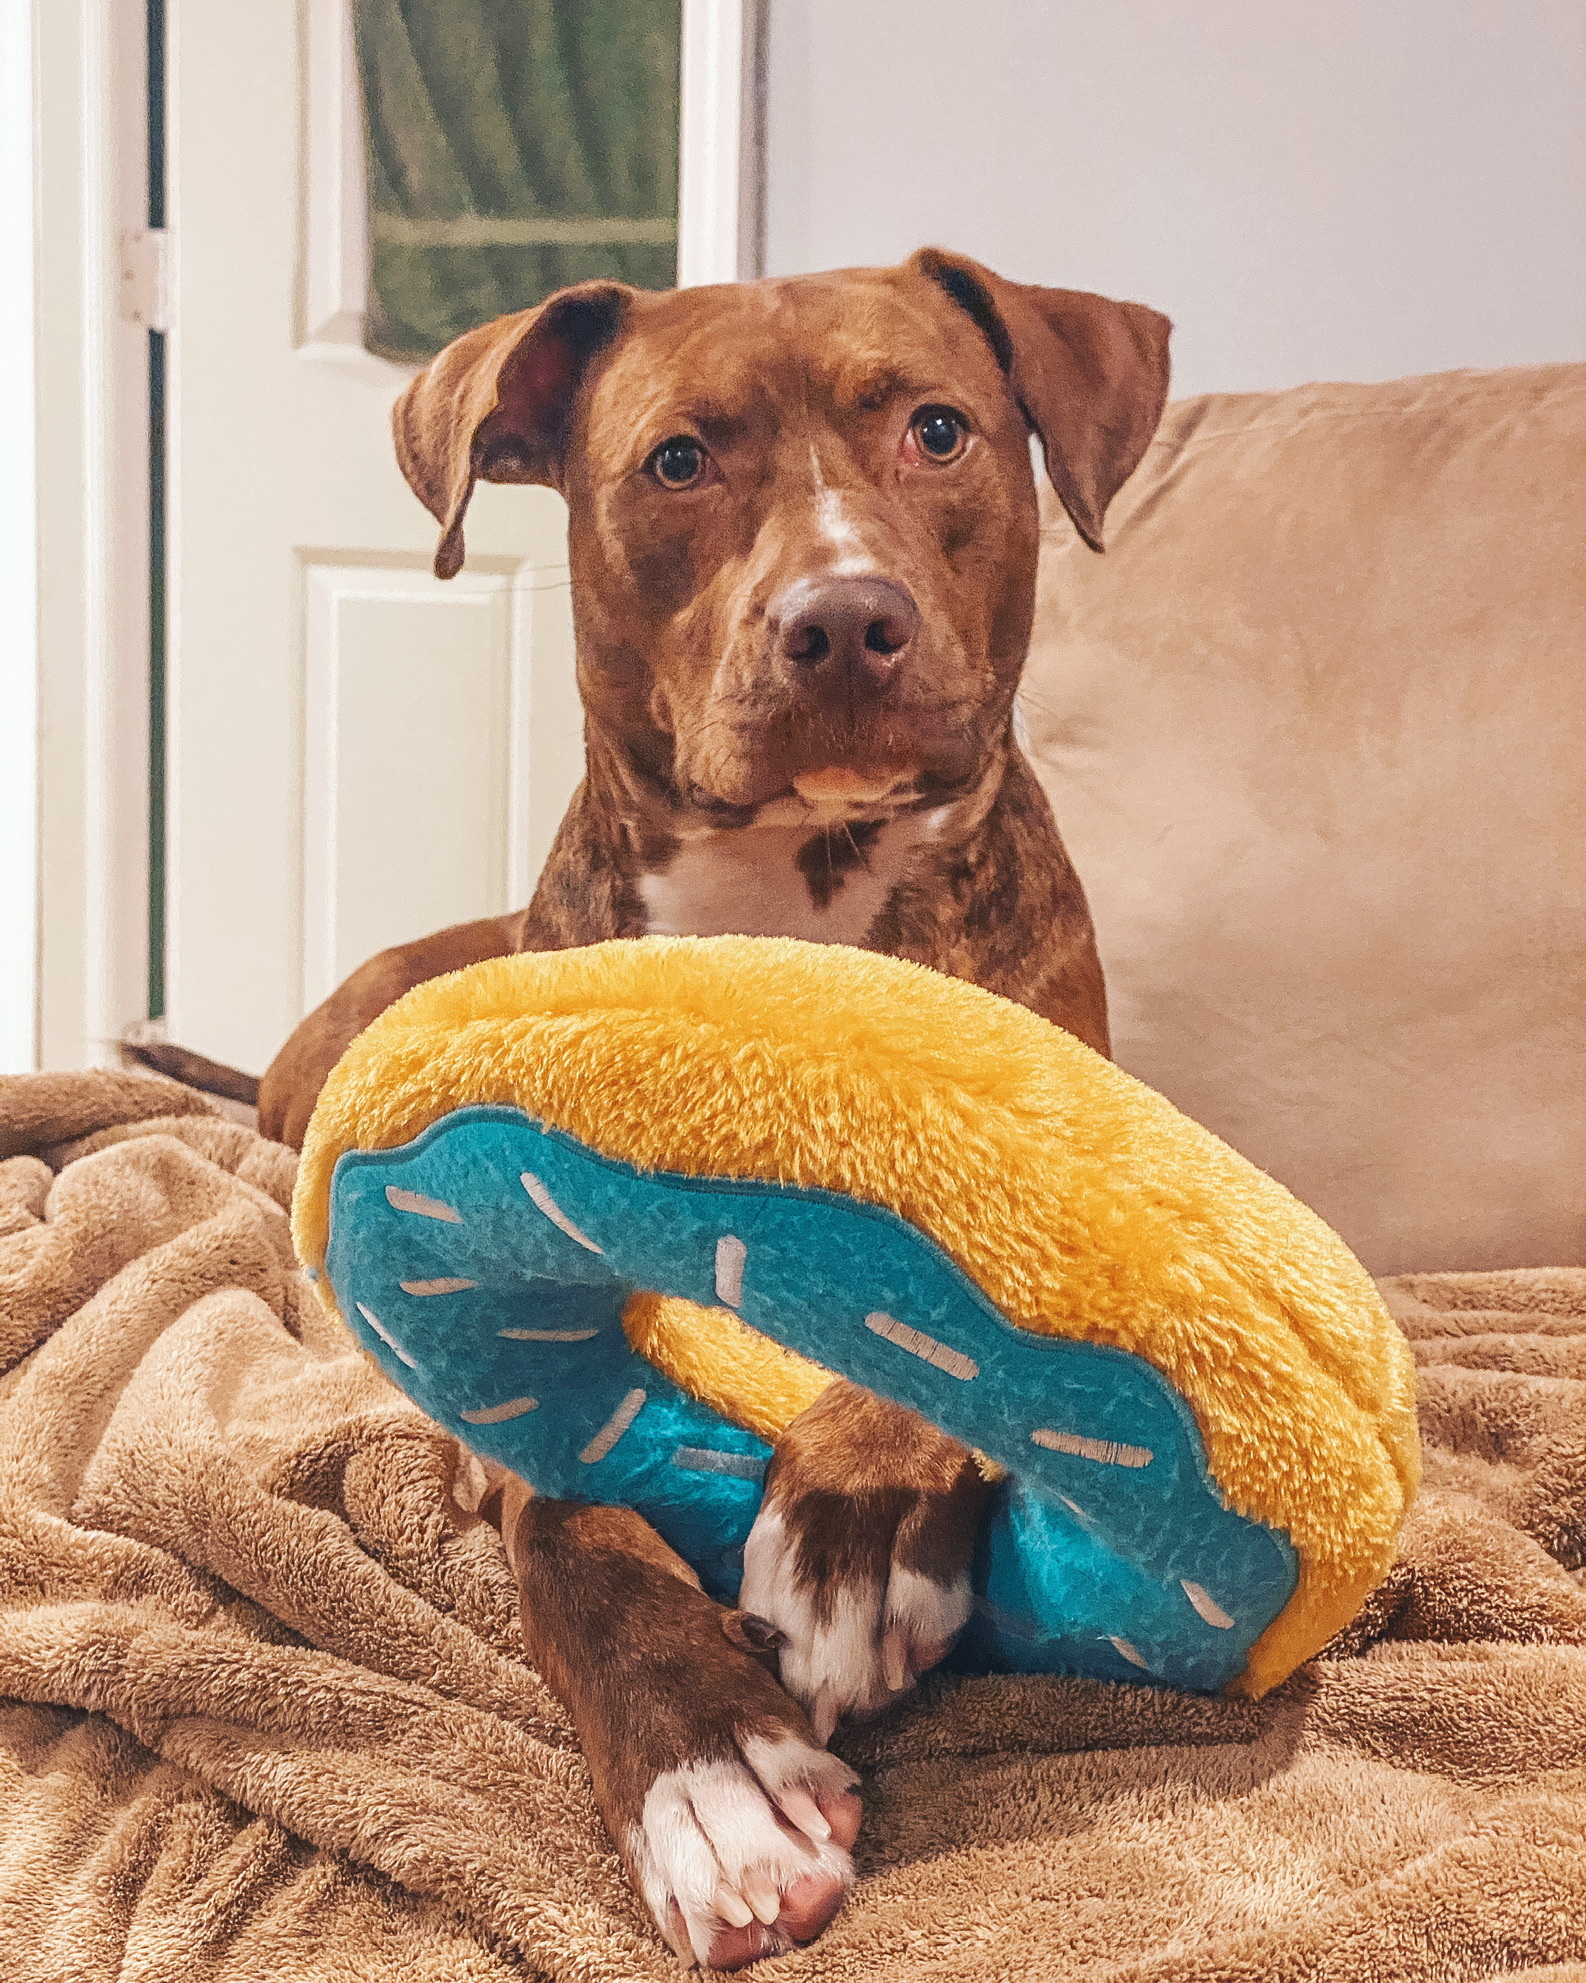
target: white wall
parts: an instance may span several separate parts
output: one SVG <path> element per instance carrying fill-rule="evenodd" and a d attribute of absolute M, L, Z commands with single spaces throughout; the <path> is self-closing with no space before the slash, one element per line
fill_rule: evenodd
<path fill-rule="evenodd" d="M 34 187 L 32 151 L 32 18 L 30 0 L 0 0 L 0 268 L 8 272 L 0 288 L 0 1074 L 31 1069 L 36 1053 L 38 726 L 34 383 Z"/>
<path fill-rule="evenodd" d="M 965 250 L 1011 276 L 1140 299 L 1175 317 L 1175 391 L 1268 388 L 1319 378 L 1375 379 L 1447 368 L 1586 358 L 1586 7 L 1578 0 L 769 0 L 766 263 L 768 273 L 897 260 L 926 241 Z"/>

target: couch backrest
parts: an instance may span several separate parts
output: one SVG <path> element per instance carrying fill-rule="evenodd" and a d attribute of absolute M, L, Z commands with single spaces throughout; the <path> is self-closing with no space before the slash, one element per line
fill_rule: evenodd
<path fill-rule="evenodd" d="M 1046 511 L 1040 605 L 1022 709 L 1030 746 L 1090 897 L 1109 985 L 1117 1059 L 1291 1187 L 1333 1223 L 1375 1272 L 1586 1261 L 1586 364 L 1193 399 L 1170 407 L 1157 440 L 1109 516 L 1106 556 L 1085 549 L 1053 500 Z"/>

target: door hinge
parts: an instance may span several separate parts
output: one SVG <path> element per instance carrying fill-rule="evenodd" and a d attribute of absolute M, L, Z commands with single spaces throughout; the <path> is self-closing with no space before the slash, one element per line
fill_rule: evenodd
<path fill-rule="evenodd" d="M 149 229 L 124 232 L 120 240 L 120 315 L 125 320 L 143 325 L 151 331 L 167 331 L 167 230 Z"/>

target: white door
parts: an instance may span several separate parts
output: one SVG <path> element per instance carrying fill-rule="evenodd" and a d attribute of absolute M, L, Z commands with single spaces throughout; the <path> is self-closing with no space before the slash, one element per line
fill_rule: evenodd
<path fill-rule="evenodd" d="M 392 455 L 388 411 L 408 374 L 362 350 L 363 166 L 348 0 L 170 0 L 168 7 L 168 781 L 166 1007 L 171 1038 L 228 1063 L 260 1072 L 301 1016 L 377 948 L 525 902 L 581 765 L 581 719 L 573 689 L 563 506 L 548 490 L 481 488 L 470 514 L 467 571 L 446 585 L 430 574 L 437 529 L 404 484 Z"/>
<path fill-rule="evenodd" d="M 445 585 L 430 574 L 437 531 L 396 470 L 388 413 L 408 374 L 363 350 L 365 193 L 350 0 L 166 0 L 168 240 L 167 846 L 165 1008 L 171 1039 L 227 1063 L 260 1072 L 300 1018 L 371 952 L 440 927 L 525 904 L 582 767 L 582 720 L 574 686 L 563 503 L 548 490 L 481 486 L 470 505 L 466 571 Z M 757 56 L 755 0 L 684 0 L 679 265 L 683 282 L 731 279 L 758 266 L 758 135 L 750 126 Z"/>

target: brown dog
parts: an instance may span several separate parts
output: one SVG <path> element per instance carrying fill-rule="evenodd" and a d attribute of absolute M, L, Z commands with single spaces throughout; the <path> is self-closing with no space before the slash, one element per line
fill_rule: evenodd
<path fill-rule="evenodd" d="M 964 259 L 926 250 L 901 267 L 657 294 L 591 283 L 457 339 L 414 382 L 396 408 L 397 451 L 410 483 L 443 527 L 436 572 L 460 569 L 465 512 L 477 479 L 550 483 L 566 495 L 587 769 L 529 908 L 390 950 L 364 966 L 301 1026 L 263 1079 L 261 1128 L 298 1143 L 324 1078 L 352 1037 L 413 984 L 489 956 L 661 932 L 793 935 L 887 950 L 1004 993 L 1108 1051 L 1103 981 L 1083 892 L 1011 726 L 1032 619 L 1038 530 L 1029 431 L 1075 527 L 1098 550 L 1107 504 L 1141 458 L 1166 398 L 1168 323 L 1142 306 L 1011 283 Z M 840 1903 L 858 1814 L 851 1773 L 822 1747 L 840 1714 L 888 1701 L 943 1655 L 968 1615 L 968 1564 L 987 1489 L 967 1452 L 910 1414 L 839 1382 L 783 1436 L 747 1553 L 741 1612 L 722 1613 L 656 1535 L 631 1513 L 536 1500 L 508 1482 L 481 1504 L 501 1524 L 520 1581 L 528 1652 L 571 1707 L 606 1815 L 635 1883 L 676 1948 L 733 1967 L 817 1934 Z"/>

